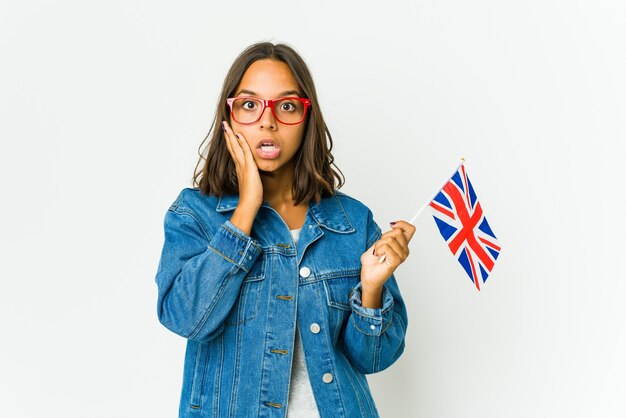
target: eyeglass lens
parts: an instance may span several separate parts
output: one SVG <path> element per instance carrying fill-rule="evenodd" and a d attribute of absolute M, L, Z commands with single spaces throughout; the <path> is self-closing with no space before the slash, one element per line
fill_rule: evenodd
<path fill-rule="evenodd" d="M 251 123 L 258 120 L 263 109 L 263 102 L 257 99 L 249 98 L 241 98 L 234 100 L 232 107 L 233 115 L 236 121 L 240 123 Z M 303 120 L 304 116 L 304 105 L 301 101 L 292 99 L 285 99 L 274 102 L 274 109 L 276 117 L 280 122 L 287 123 L 297 123 Z"/>

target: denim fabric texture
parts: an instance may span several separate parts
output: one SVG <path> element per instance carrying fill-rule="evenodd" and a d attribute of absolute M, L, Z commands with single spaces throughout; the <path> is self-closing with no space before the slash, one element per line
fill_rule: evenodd
<path fill-rule="evenodd" d="M 164 221 L 164 243 L 155 279 L 158 289 L 157 314 L 160 324 L 187 340 L 178 417 L 286 417 L 296 323 L 299 327 L 309 376 L 321 418 L 359 418 L 380 416 L 365 375 L 381 371 L 392 365 L 404 351 L 408 320 L 406 308 L 394 275 L 384 283 L 381 308 L 365 308 L 361 306 L 360 257 L 381 235 L 381 230 L 374 220 L 372 212 L 360 201 L 341 192 L 309 204 L 298 242 L 294 244 L 288 226 L 266 200 L 259 209 L 249 236 L 229 221 L 238 202 L 238 196 L 206 196 L 196 188 L 184 188 L 166 211 Z"/>

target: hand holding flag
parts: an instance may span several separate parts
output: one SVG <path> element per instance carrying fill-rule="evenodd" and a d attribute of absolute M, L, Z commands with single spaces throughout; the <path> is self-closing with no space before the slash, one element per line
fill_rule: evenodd
<path fill-rule="evenodd" d="M 361 304 L 365 307 L 382 307 L 382 294 L 383 286 L 399 265 L 403 263 L 409 255 L 409 242 L 415 233 L 415 227 L 406 221 L 396 221 L 391 230 L 386 232 L 369 248 L 361 255 L 361 271 L 362 297 Z M 378 255 L 383 254 L 386 260 L 384 264 L 378 262 Z"/>
<path fill-rule="evenodd" d="M 381 289 L 384 284 L 399 265 L 405 261 L 409 254 L 408 244 L 415 232 L 415 227 L 411 224 L 405 221 L 400 220 L 395 223 L 392 229 L 386 232 L 368 249 L 361 256 L 361 280 L 364 288 Z M 385 264 L 381 264 L 377 257 L 382 254 L 386 260 Z"/>

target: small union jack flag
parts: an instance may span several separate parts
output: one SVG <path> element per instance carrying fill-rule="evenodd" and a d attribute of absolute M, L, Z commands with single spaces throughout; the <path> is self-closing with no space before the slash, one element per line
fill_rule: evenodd
<path fill-rule="evenodd" d="M 501 249 L 496 238 L 485 217 L 480 203 L 477 198 L 473 187 L 467 175 L 464 164 L 462 162 L 459 168 L 441 190 L 428 205 L 433 209 L 433 216 L 441 234 L 446 241 L 452 253 L 462 266 L 478 290 L 480 290 L 480 284 L 485 282 L 493 267 Z"/>

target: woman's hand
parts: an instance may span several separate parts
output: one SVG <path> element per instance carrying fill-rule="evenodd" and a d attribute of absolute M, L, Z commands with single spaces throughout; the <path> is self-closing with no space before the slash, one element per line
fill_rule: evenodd
<path fill-rule="evenodd" d="M 222 124 L 227 148 L 234 162 L 238 181 L 239 195 L 238 206 L 229 220 L 247 235 L 251 235 L 252 226 L 258 210 L 263 202 L 263 187 L 257 165 L 251 150 L 246 140 L 241 133 L 235 134 L 225 120 Z"/>
<path fill-rule="evenodd" d="M 263 187 L 257 165 L 249 145 L 241 133 L 235 134 L 229 125 L 225 120 L 222 124 L 228 150 L 235 164 L 239 188 L 239 206 L 256 211 L 263 204 Z"/>
<path fill-rule="evenodd" d="M 393 225 L 391 230 L 384 233 L 379 240 L 374 243 L 366 252 L 361 255 L 361 279 L 363 292 L 377 292 L 382 291 L 383 285 L 391 276 L 397 267 L 406 260 L 409 254 L 408 244 L 415 232 L 416 228 L 411 224 L 405 221 L 400 220 Z M 386 257 L 383 263 L 379 263 L 379 258 L 384 254 Z"/>

